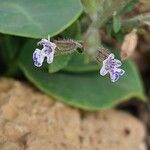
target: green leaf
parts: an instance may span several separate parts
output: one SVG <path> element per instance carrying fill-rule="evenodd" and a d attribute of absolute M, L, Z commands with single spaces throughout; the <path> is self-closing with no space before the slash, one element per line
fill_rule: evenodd
<path fill-rule="evenodd" d="M 69 26 L 78 18 L 82 11 L 82 6 L 81 8 L 80 0 L 55 0 L 57 1 L 49 0 L 5 0 L 0 2 L 0 32 L 3 33 L 7 34 L 16 35 L 27 37 L 38 38 L 47 37 L 47 35 L 53 36 L 59 33 L 65 29 Z"/>
<path fill-rule="evenodd" d="M 2 36 L 0 43 L 1 47 L 1 51 L 0 51 L 2 58 L 3 60 L 4 58 L 4 62 L 7 64 L 11 63 L 12 60 L 15 59 L 15 56 L 17 53 L 19 45 L 17 39 L 11 36 L 5 35 L 6 36 Z"/>
<path fill-rule="evenodd" d="M 115 33 L 118 33 L 121 28 L 121 20 L 119 16 L 114 15 L 113 18 L 113 29 Z"/>
<path fill-rule="evenodd" d="M 85 72 L 98 71 L 100 67 L 98 64 L 93 62 L 94 63 L 87 63 L 86 64 L 85 59 L 83 54 L 75 53 L 74 54 L 68 64 L 63 70 L 70 72 Z"/>
<path fill-rule="evenodd" d="M 26 45 L 23 50 L 20 59 L 20 66 L 23 71 L 28 79 L 36 86 L 42 91 L 55 98 L 67 104 L 84 109 L 92 110 L 96 110 L 109 108 L 115 105 L 131 98 L 136 97 L 140 98 L 144 100 L 145 98 L 143 93 L 143 89 L 140 78 L 137 71 L 135 66 L 131 61 L 124 63 L 123 68 L 127 73 L 122 77 L 116 83 L 112 83 L 108 77 L 104 77 L 100 76 L 98 70 L 97 72 L 77 74 L 61 72 L 53 74 L 50 74 L 45 70 L 41 68 L 37 68 L 33 66 L 31 56 L 31 51 L 32 47 L 30 45 Z"/>
<path fill-rule="evenodd" d="M 123 13 L 127 13 L 133 10 L 135 6 L 139 1 L 140 0 L 131 0 L 128 2 L 127 3 L 120 11 L 120 13 L 125 14 Z"/>
<path fill-rule="evenodd" d="M 80 38 L 78 37 L 81 37 L 81 29 L 79 20 L 76 21 L 70 26 L 68 28 L 62 32 L 61 32 L 60 36 L 63 37 L 65 37 L 70 38 L 76 40 L 74 39 L 79 40 Z"/>
<path fill-rule="evenodd" d="M 54 62 L 51 64 L 50 64 L 48 68 L 49 72 L 49 73 L 53 73 L 58 71 L 62 69 L 66 66 L 67 66 L 68 63 L 71 57 L 71 55 L 67 54 L 69 55 L 59 55 L 54 58 Z"/>
<path fill-rule="evenodd" d="M 0 60 L 1 65 L 2 65 L 3 63 L 4 67 L 3 69 L 2 66 L 1 67 L 1 70 L 5 76 L 10 77 L 15 77 L 20 75 L 19 68 L 17 63 L 17 59 L 20 52 L 21 47 L 23 44 L 23 40 L 20 38 L 6 35 L 2 35 L 0 38 Z"/>

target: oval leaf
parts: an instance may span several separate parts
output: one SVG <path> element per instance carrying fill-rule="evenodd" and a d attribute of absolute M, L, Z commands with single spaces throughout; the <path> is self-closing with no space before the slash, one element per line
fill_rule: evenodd
<path fill-rule="evenodd" d="M 99 72 L 87 73 L 78 74 L 62 73 L 49 74 L 46 70 L 44 70 L 41 68 L 37 68 L 32 65 L 31 52 L 32 47 L 29 46 L 31 45 L 26 45 L 23 50 L 20 59 L 20 66 L 21 68 L 24 72 L 27 78 L 32 82 L 41 90 L 51 96 L 67 104 L 85 109 L 92 110 L 97 110 L 111 107 L 120 102 L 127 100 L 132 97 L 138 97 L 142 99 L 144 99 L 143 88 L 137 71 L 134 64 L 131 62 L 127 62 L 123 67 L 123 68 L 126 72 L 126 73 L 118 82 L 114 83 L 111 82 L 107 77 L 103 77 L 99 75 Z"/>
<path fill-rule="evenodd" d="M 85 72 L 98 71 L 100 68 L 99 64 L 92 62 L 94 63 L 85 63 L 84 55 L 83 54 L 75 53 L 74 54 L 68 64 L 65 68 L 62 69 L 69 72 Z"/>
<path fill-rule="evenodd" d="M 113 29 L 115 33 L 118 33 L 121 28 L 121 22 L 120 17 L 116 16 L 113 16 Z"/>
<path fill-rule="evenodd" d="M 69 55 L 59 55 L 54 58 L 54 62 L 48 66 L 49 73 L 53 73 L 58 71 L 62 69 L 66 66 L 67 66 L 68 63 L 71 57 L 71 55 L 67 54 Z"/>
<path fill-rule="evenodd" d="M 81 14 L 82 10 L 81 3 L 80 5 L 80 0 L 55 0 L 57 1 L 49 0 L 18 0 L 5 0 L 0 2 L 0 32 L 3 33 L 28 37 L 37 38 L 47 37 L 48 34 L 52 36 L 56 35 L 57 34 L 66 28 L 77 19 L 77 17 Z"/>

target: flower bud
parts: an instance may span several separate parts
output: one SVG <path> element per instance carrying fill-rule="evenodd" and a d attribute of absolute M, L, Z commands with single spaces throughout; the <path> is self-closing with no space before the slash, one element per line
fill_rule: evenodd
<path fill-rule="evenodd" d="M 124 60 L 132 56 L 132 55 L 136 48 L 138 39 L 137 32 L 136 34 L 137 30 L 135 29 L 133 29 L 130 33 L 126 35 L 122 44 L 121 49 L 121 56 L 122 60 Z"/>
<path fill-rule="evenodd" d="M 54 42 L 57 46 L 55 52 L 56 55 L 64 54 L 68 53 L 72 53 L 78 49 L 78 48 L 82 48 L 82 45 L 78 42 L 71 39 L 62 39 L 60 40 L 54 40 Z"/>

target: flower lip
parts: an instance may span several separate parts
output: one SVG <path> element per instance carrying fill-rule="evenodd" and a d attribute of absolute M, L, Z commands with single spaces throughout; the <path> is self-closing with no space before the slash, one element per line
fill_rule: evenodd
<path fill-rule="evenodd" d="M 36 49 L 33 54 L 34 65 L 38 67 L 41 67 L 44 59 L 44 57 L 41 52 L 41 50 L 37 49 Z"/>
<path fill-rule="evenodd" d="M 112 75 L 110 71 L 110 74 L 111 80 L 112 82 L 116 82 L 125 72 L 123 69 L 117 68 L 113 73 Z"/>

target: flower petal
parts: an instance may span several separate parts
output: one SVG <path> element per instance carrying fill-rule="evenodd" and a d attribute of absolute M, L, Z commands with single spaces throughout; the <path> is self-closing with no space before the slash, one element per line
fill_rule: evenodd
<path fill-rule="evenodd" d="M 111 80 L 112 82 L 116 82 L 119 78 L 119 74 L 115 73 L 114 74 L 110 74 Z"/>
<path fill-rule="evenodd" d="M 41 50 L 44 56 L 47 56 L 49 55 L 53 52 L 51 51 L 55 51 L 50 47 L 45 47 Z"/>
<path fill-rule="evenodd" d="M 53 50 L 55 50 L 56 46 L 56 44 L 52 42 L 50 42 L 50 45 Z"/>
<path fill-rule="evenodd" d="M 50 64 L 53 62 L 54 56 L 54 51 L 52 51 L 49 55 L 45 56 L 47 59 L 47 63 Z"/>
<path fill-rule="evenodd" d="M 107 59 L 109 60 L 110 59 L 114 59 L 114 57 L 115 57 L 113 53 L 111 53 L 108 57 Z"/>
<path fill-rule="evenodd" d="M 56 48 L 56 44 L 52 42 L 50 42 L 50 41 L 46 39 L 43 39 L 36 44 L 38 45 L 42 45 L 43 47 L 47 46 L 45 47 L 52 47 L 50 48 L 54 49 Z"/>
<path fill-rule="evenodd" d="M 37 45 L 49 45 L 50 43 L 51 42 L 46 39 L 40 39 L 42 40 L 38 42 Z"/>
<path fill-rule="evenodd" d="M 103 65 L 101 69 L 100 70 L 100 75 L 105 76 L 108 72 L 108 70 L 106 68 L 106 60 L 104 60 L 103 63 Z"/>
<path fill-rule="evenodd" d="M 124 70 L 119 68 L 114 68 L 116 69 L 111 72 L 108 73 L 110 73 L 110 77 L 112 82 L 116 82 L 125 72 Z"/>
<path fill-rule="evenodd" d="M 116 59 L 114 59 L 115 65 L 115 67 L 120 67 L 122 64 L 120 60 Z"/>
<path fill-rule="evenodd" d="M 37 49 L 36 49 L 33 54 L 33 57 L 34 65 L 38 67 L 41 67 L 44 60 L 44 56 L 41 52 L 41 50 Z"/>

